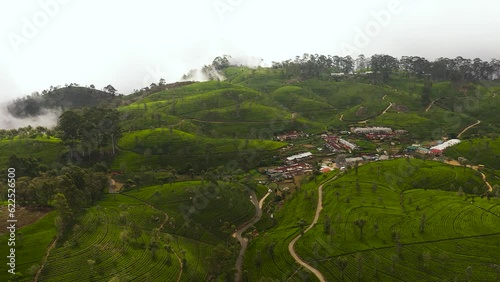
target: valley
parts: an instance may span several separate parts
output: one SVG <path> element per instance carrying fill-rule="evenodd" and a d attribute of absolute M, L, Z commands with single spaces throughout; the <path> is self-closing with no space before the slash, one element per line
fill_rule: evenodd
<path fill-rule="evenodd" d="M 17 205 L 33 208 L 32 218 L 19 228 L 15 279 L 5 271 L 0 272 L 0 281 L 135 281 L 420 281 L 494 281 L 500 277 L 500 268 L 497 261 L 500 250 L 500 190 L 498 96 L 500 85 L 497 81 L 436 79 L 430 87 L 426 77 L 394 71 L 385 80 L 380 73 L 354 73 L 343 76 L 298 76 L 287 67 L 255 68 L 228 66 L 220 70 L 225 80 L 160 85 L 121 96 L 82 87 L 74 87 L 52 90 L 50 95 L 72 108 L 61 115 L 57 128 L 30 127 L 0 131 L 0 167 L 16 167 L 18 191 L 16 195 Z M 0 251 L 4 251 L 9 235 L 0 233 Z M 5 203 L 7 188 L 4 184 L 1 199 Z M 7 218 L 4 204 L 0 218 Z M 80 98 L 69 103 L 75 94 Z"/>

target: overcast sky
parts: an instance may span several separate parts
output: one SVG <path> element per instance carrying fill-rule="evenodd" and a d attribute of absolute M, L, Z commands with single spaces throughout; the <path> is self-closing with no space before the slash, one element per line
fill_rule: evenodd
<path fill-rule="evenodd" d="M 478 56 L 483 59 L 500 58 L 500 16 L 500 0 L 353 0 L 313 0 L 305 1 L 283 0 L 179 0 L 106 1 L 90 0 L 32 0 L 14 1 L 0 0 L 0 100 L 24 95 L 56 85 L 74 82 L 84 85 L 94 84 L 100 88 L 111 83 L 121 93 L 127 94 L 163 77 L 168 81 L 176 81 L 190 69 L 210 63 L 215 56 L 226 54 L 242 58 L 262 57 L 266 63 L 291 58 L 306 53 L 349 55 L 383 53 L 399 57 L 403 55 L 417 55 L 432 59 L 443 56 L 454 57 L 459 55 L 473 59 Z"/>

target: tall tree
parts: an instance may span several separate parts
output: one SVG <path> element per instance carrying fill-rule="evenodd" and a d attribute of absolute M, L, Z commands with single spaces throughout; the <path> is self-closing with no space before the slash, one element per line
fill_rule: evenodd
<path fill-rule="evenodd" d="M 73 159 L 73 151 L 78 143 L 81 136 L 81 130 L 83 122 L 82 117 L 78 114 L 72 111 L 65 111 L 59 118 L 58 126 L 57 128 L 60 133 L 60 137 L 63 144 L 69 146 L 71 159 Z"/>
<path fill-rule="evenodd" d="M 109 85 L 106 86 L 102 89 L 105 91 L 109 93 L 114 96 L 117 91 L 113 86 L 109 84 Z"/>
<path fill-rule="evenodd" d="M 74 222 L 74 216 L 73 212 L 70 208 L 67 201 L 63 193 L 59 193 L 54 196 L 54 204 L 58 211 L 58 216 L 56 219 L 56 226 L 58 230 L 59 237 L 64 237 L 71 228 Z"/>
<path fill-rule="evenodd" d="M 356 60 L 356 71 L 362 71 L 367 69 L 368 67 L 367 60 L 364 54 L 360 54 Z"/>
<path fill-rule="evenodd" d="M 395 70 L 398 68 L 398 60 L 395 58 L 391 56 L 387 55 L 380 55 L 376 54 L 371 57 L 371 69 L 375 72 L 380 73 L 381 77 L 383 83 L 386 83 L 389 78 L 389 77 L 393 72 Z"/>

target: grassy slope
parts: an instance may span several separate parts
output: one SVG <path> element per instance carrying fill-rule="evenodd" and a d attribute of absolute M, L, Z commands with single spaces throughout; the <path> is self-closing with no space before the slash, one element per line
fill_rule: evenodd
<path fill-rule="evenodd" d="M 174 223 L 173 225 L 167 224 L 164 228 L 166 232 L 193 239 L 209 244 L 215 244 L 226 238 L 227 234 L 224 233 L 224 225 L 238 225 L 249 219 L 253 214 L 254 209 L 247 197 L 245 193 L 233 186 L 221 183 L 218 188 L 208 188 L 204 186 L 198 181 L 188 181 L 176 183 L 172 185 L 155 186 L 143 188 L 139 191 L 128 191 L 126 195 L 145 201 L 157 208 L 167 213 Z"/>
<path fill-rule="evenodd" d="M 81 221 L 81 230 L 71 237 L 79 244 L 75 246 L 61 246 L 53 250 L 50 255 L 45 269 L 41 278 L 45 281 L 88 281 L 92 275 L 99 281 L 106 281 L 117 275 L 122 279 L 126 280 L 139 277 L 146 277 L 148 273 L 155 274 L 150 278 L 154 281 L 163 281 L 161 277 L 177 277 L 179 266 L 179 262 L 172 254 L 168 254 L 164 248 L 159 248 L 156 258 L 152 258 L 149 251 L 143 246 L 150 241 L 151 228 L 157 227 L 158 223 L 151 221 L 151 216 L 162 216 L 160 213 L 140 202 L 117 194 L 115 203 L 113 196 L 110 195 L 100 202 L 101 206 L 90 208 Z M 119 205 L 126 205 L 129 215 L 127 219 L 140 225 L 144 230 L 143 235 L 137 240 L 125 245 L 119 240 L 121 231 L 125 229 L 118 221 L 120 212 L 124 209 Z M 95 260 L 94 273 L 91 274 L 90 267 L 86 261 L 90 259 Z M 172 265 L 165 264 L 166 257 L 172 255 Z"/>
<path fill-rule="evenodd" d="M 54 221 L 56 216 L 56 212 L 51 212 L 33 224 L 21 228 L 17 230 L 16 243 L 16 272 L 20 272 L 24 274 L 27 282 L 32 280 L 27 274 L 27 270 L 34 265 L 40 265 L 47 247 L 53 239 L 56 234 L 56 230 L 54 225 Z M 6 257 L 9 253 L 8 249 L 10 249 L 7 244 L 8 234 L 0 235 L 0 250 L 2 257 L 0 271 L 0 281 L 8 281 L 10 275 L 7 271 L 7 259 Z"/>
<path fill-rule="evenodd" d="M 123 115 L 124 136 L 119 143 L 123 148 L 112 167 L 118 169 L 123 162 L 130 169 L 139 170 L 142 166 L 163 167 L 169 165 L 182 169 L 189 160 L 195 166 L 206 167 L 208 159 L 214 164 L 224 164 L 229 160 L 240 159 L 245 137 L 268 139 L 273 133 L 294 128 L 301 128 L 316 133 L 329 126 L 348 128 L 351 123 L 338 121 L 343 112 L 346 120 L 358 121 L 378 115 L 390 102 L 407 106 L 410 112 L 400 113 L 391 110 L 386 114 L 368 121 L 368 125 L 387 125 L 410 130 L 417 139 L 436 139 L 446 133 L 456 133 L 479 118 L 484 122 L 466 134 L 498 131 L 498 85 L 480 85 L 461 93 L 448 82 L 434 84 L 431 100 L 448 97 L 437 102 L 428 113 L 422 111 L 427 107 L 419 102 L 423 86 L 422 82 L 394 77 L 387 86 L 376 86 L 354 81 L 337 82 L 316 80 L 290 81 L 278 70 L 237 68 L 230 67 L 225 71 L 228 82 L 203 82 L 152 94 L 128 106 L 119 108 Z M 263 266 L 270 274 L 273 267 L 278 267 L 275 278 L 290 275 L 296 265 L 287 254 L 286 243 L 298 230 L 297 215 L 309 221 L 314 211 L 316 184 L 308 184 L 297 197 L 276 214 L 280 225 L 253 242 L 245 262 L 247 269 L 253 269 L 256 250 L 262 250 L 264 262 L 270 261 L 266 250 L 268 242 L 277 242 L 276 253 L 282 256 Z M 22 140 L 0 141 L 0 163 L 5 165 L 8 158 L 13 152 L 40 157 L 44 163 L 51 164 L 65 148 L 55 140 Z M 468 172 L 458 175 L 459 168 L 455 168 L 455 175 L 447 168 L 434 167 L 431 171 L 422 170 L 428 177 L 402 181 L 397 186 L 429 185 L 444 189 L 452 183 L 469 191 L 482 186 L 477 176 Z M 491 141 L 489 150 L 483 151 L 470 150 L 464 142 L 456 147 L 457 152 L 449 151 L 454 157 L 461 155 L 495 168 L 498 162 L 496 141 Z M 441 191 L 423 191 L 416 189 L 403 192 L 428 207 L 429 214 L 434 211 L 428 193 L 446 203 L 449 193 Z M 205 230 L 211 225 L 202 225 L 203 219 L 222 219 L 213 214 L 199 215 L 198 240 L 207 242 L 220 235 Z M 271 151 L 280 147 L 281 143 L 267 141 L 249 140 L 248 149 Z M 387 195 L 384 202 L 398 218 L 399 199 Z M 378 199 L 357 199 L 354 194 L 351 205 L 371 202 L 378 203 Z M 315 258 L 313 243 L 303 249 L 304 255 Z M 389 181 L 386 188 L 382 180 L 379 185 L 381 191 L 394 191 Z M 233 217 L 227 217 L 236 224 L 242 219 L 236 212 Z M 454 204 L 452 211 L 460 209 L 468 209 L 467 205 Z M 152 157 L 144 157 L 144 151 L 147 147 L 152 150 Z M 193 243 L 193 253 L 187 254 L 196 258 L 197 243 Z M 90 220 L 103 211 L 95 211 L 88 214 Z M 367 109 L 364 113 L 355 115 L 361 105 Z M 298 113 L 294 123 L 289 122 L 293 112 Z M 139 221 L 143 219 L 139 213 L 134 211 L 135 220 Z M 370 189 L 371 184 L 361 183 L 362 189 Z M 349 223 L 351 235 L 356 235 L 354 227 Z M 113 223 L 112 214 L 102 215 Z M 144 229 L 149 230 L 154 226 L 150 221 Z M 160 191 L 158 187 L 139 191 Z M 336 212 L 337 206 L 330 204 L 329 209 Z M 169 209 L 163 203 L 157 202 L 160 208 Z M 352 183 L 338 181 L 348 187 L 352 187 Z M 484 148 L 485 144 L 475 140 L 480 148 Z M 207 159 L 208 146 L 213 155 Z M 120 201 L 134 201 L 122 196 Z M 319 235 L 321 227 L 320 223 L 315 230 Z M 181 197 L 175 204 L 188 200 Z M 358 247 L 358 242 L 352 242 L 353 249 Z M 351 256 L 350 267 L 356 265 Z M 456 264 L 463 266 L 463 262 L 457 259 Z M 493 219 L 481 214 L 489 222 Z M 149 198 L 154 192 L 143 200 L 155 200 Z M 407 216 L 419 217 L 415 213 Z M 305 245 L 309 241 L 298 241 Z M 140 142 L 135 144 L 136 135 Z M 373 170 L 366 177 L 373 176 Z M 145 214 L 155 213 L 153 209 Z M 201 254 L 208 248 L 201 248 Z"/>
<path fill-rule="evenodd" d="M 485 199 L 478 199 L 471 205 L 470 201 L 458 196 L 456 191 L 461 185 L 465 191 L 473 191 L 476 186 L 481 193 L 484 185 L 479 176 L 469 169 L 456 168 L 430 161 L 424 162 L 412 159 L 410 164 L 402 160 L 375 163 L 359 167 L 358 178 L 353 170 L 325 187 L 323 210 L 318 224 L 298 242 L 296 248 L 300 255 L 323 272 L 329 280 L 336 281 L 340 279 L 340 272 L 335 263 L 336 256 L 346 256 L 349 261 L 346 274 L 350 280 L 356 279 L 356 253 L 362 253 L 364 274 L 365 279 L 373 279 L 374 271 L 373 259 L 377 255 L 379 273 L 384 281 L 412 279 L 416 277 L 424 277 L 428 280 L 450 277 L 453 273 L 463 273 L 468 264 L 481 271 L 476 276 L 479 282 L 494 278 L 494 272 L 486 266 L 488 262 L 494 262 L 494 253 L 499 251 L 500 245 L 492 243 L 498 238 L 500 222 L 500 206 L 498 200 L 489 202 Z M 255 279 L 264 276 L 271 276 L 277 279 L 290 276 L 296 267 L 288 255 L 287 244 L 299 230 L 297 222 L 301 216 L 309 223 L 315 210 L 316 185 L 303 189 L 276 214 L 278 225 L 261 235 L 251 243 L 245 266 Z M 395 244 L 391 238 L 391 231 L 399 232 L 404 246 L 402 251 L 404 259 L 398 260 L 395 272 L 391 272 L 391 256 L 395 249 Z M 367 219 L 363 242 L 359 238 L 359 229 L 352 223 L 359 218 Z M 331 218 L 334 235 L 330 236 L 323 233 L 324 214 Z M 432 258 L 426 270 L 422 271 L 423 263 L 418 256 L 429 253 Z M 427 218 L 424 234 L 419 233 L 419 220 L 425 211 Z M 261 268 L 256 268 L 254 258 L 257 251 L 261 249 L 263 261 Z M 267 254 L 267 246 L 272 242 L 276 243 L 274 260 Z M 477 260 L 469 262 L 463 256 L 466 251 Z M 357 194 L 355 187 L 356 178 L 360 182 L 361 194 Z M 440 256 L 449 258 L 450 265 L 444 265 Z M 378 222 L 379 232 L 375 235 L 373 225 Z M 374 179 L 377 184 L 377 191 L 373 194 L 372 189 Z M 402 193 L 405 211 L 399 206 Z M 465 236 L 476 236 L 470 239 L 455 239 Z M 271 275 L 270 269 L 280 269 Z M 461 245 L 461 249 L 454 249 L 455 244 Z M 346 203 L 346 197 L 350 197 L 350 202 Z M 337 190 L 340 194 L 337 202 Z M 448 269 L 443 273 L 443 266 Z M 444 191 L 450 189 L 454 192 Z"/>
<path fill-rule="evenodd" d="M 71 236 L 78 242 L 77 246 L 60 246 L 51 253 L 43 279 L 50 281 L 63 278 L 68 281 L 86 281 L 91 277 L 87 259 L 99 260 L 94 267 L 94 278 L 104 282 L 117 275 L 124 280 L 141 277 L 145 280 L 148 276 L 153 281 L 163 281 L 175 279 L 179 272 L 179 263 L 174 254 L 167 252 L 162 246 L 158 250 L 156 258 L 152 258 L 150 252 L 145 247 L 151 239 L 151 230 L 158 227 L 165 218 L 163 212 L 167 213 L 168 219 L 161 233 L 173 234 L 174 240 L 171 245 L 179 256 L 185 250 L 188 267 L 184 269 L 181 281 L 204 281 L 208 272 L 205 258 L 210 254 L 210 250 L 217 244 L 225 241 L 228 237 L 225 226 L 238 225 L 252 217 L 254 209 L 244 192 L 223 184 L 213 190 L 198 188 L 202 184 L 198 181 L 189 181 L 160 186 L 153 186 L 127 192 L 122 195 L 107 195 L 104 200 L 99 202 L 99 206 L 90 208 L 80 222 L 81 230 Z M 119 233 L 126 228 L 119 220 L 119 215 L 123 212 L 127 213 L 127 221 L 139 224 L 143 230 L 142 238 L 122 246 Z M 185 214 L 191 207 L 196 211 L 192 214 Z M 170 265 L 165 263 L 168 256 L 173 259 Z M 158 217 L 159 221 L 152 220 L 151 217 Z"/>
<path fill-rule="evenodd" d="M 250 281 L 257 281 L 262 277 L 284 280 L 293 275 L 298 267 L 288 251 L 288 244 L 295 236 L 299 234 L 299 228 L 298 221 L 303 219 L 307 222 L 311 222 L 313 218 L 316 207 L 317 199 L 317 185 L 321 182 L 312 182 L 302 186 L 300 191 L 292 195 L 281 209 L 273 213 L 273 215 L 278 225 L 272 227 L 271 220 L 267 214 L 263 213 L 262 223 L 256 224 L 262 229 L 259 229 L 260 235 L 255 239 L 250 241 L 249 247 L 245 255 L 244 269 L 248 270 Z M 257 254 L 260 250 L 262 261 L 261 267 L 256 267 Z M 271 257 L 268 251 L 269 244 L 275 244 L 274 251 L 274 257 Z M 328 178 L 321 176 L 320 178 L 322 182 Z"/>
<path fill-rule="evenodd" d="M 467 140 L 453 147 L 449 148 L 445 151 L 446 155 L 455 159 L 458 159 L 458 157 L 463 157 L 467 159 L 475 164 L 482 164 L 489 168 L 493 168 L 500 171 L 500 140 L 498 139 L 485 138 L 483 139 L 473 139 Z"/>
<path fill-rule="evenodd" d="M 241 140 L 230 140 L 226 138 L 259 138 L 268 139 L 277 132 L 298 129 L 313 133 L 322 132 L 325 128 L 348 129 L 355 122 L 367 120 L 367 126 L 388 126 L 398 129 L 410 130 L 411 137 L 421 140 L 435 140 L 447 135 L 456 135 L 479 118 L 486 118 L 485 122 L 467 132 L 465 136 L 476 133 L 496 131 L 496 124 L 489 122 L 488 116 L 472 107 L 462 110 L 464 93 L 480 93 L 482 97 L 476 105 L 483 105 L 488 108 L 496 106 L 494 102 L 496 86 L 466 85 L 458 88 L 449 82 L 434 83 L 430 100 L 441 99 L 427 112 L 423 111 L 429 106 L 421 104 L 422 81 L 394 76 L 387 85 L 379 86 L 355 80 L 338 82 L 313 79 L 302 81 L 286 79 L 280 71 L 271 69 L 253 69 L 232 67 L 226 70 L 227 82 L 212 81 L 193 84 L 152 94 L 128 106 L 119 108 L 124 118 L 123 125 L 125 130 L 140 130 L 156 128 L 167 128 L 197 135 L 192 137 L 200 141 L 194 145 L 189 141 L 179 146 L 176 140 L 149 143 L 141 148 L 135 148 L 121 152 L 112 167 L 119 170 L 121 164 L 126 164 L 128 169 L 137 170 L 143 166 L 162 167 L 170 165 L 182 170 L 186 165 L 178 161 L 181 155 L 191 156 L 188 162 L 207 165 L 205 157 L 200 157 L 209 142 L 218 147 L 224 142 L 234 150 L 222 150 L 217 148 L 211 163 L 219 165 L 225 163 L 227 159 L 238 159 L 237 146 L 241 147 Z M 408 112 L 398 112 L 394 106 L 385 115 L 380 114 L 390 103 L 408 108 Z M 144 131 L 124 133 L 124 139 L 134 136 L 144 135 Z M 153 151 L 152 156 L 147 158 L 142 155 L 147 147 Z M 459 106 L 445 107 L 451 98 Z M 207 136 L 218 139 L 206 142 L 206 138 L 200 136 Z M 338 120 L 342 114 L 344 121 Z M 166 157 L 167 152 L 173 156 Z"/>
<path fill-rule="evenodd" d="M 422 111 L 428 106 L 422 105 L 420 95 L 423 89 L 423 81 L 394 75 L 387 85 L 379 86 L 353 80 L 339 82 L 313 79 L 301 81 L 288 78 L 279 70 L 262 68 L 252 69 L 241 67 L 231 67 L 225 70 L 227 82 L 213 81 L 198 83 L 150 94 L 136 102 L 119 108 L 123 118 L 122 126 L 125 131 L 164 127 L 169 127 L 186 132 L 215 137 L 221 137 L 256 138 L 260 133 L 268 135 L 284 130 L 301 129 L 311 132 L 319 132 L 329 127 L 340 128 L 347 128 L 354 122 L 369 119 L 368 125 L 384 125 L 409 129 L 416 139 L 435 139 L 444 134 L 456 134 L 478 119 L 483 120 L 481 124 L 467 132 L 464 136 L 489 132 L 498 131 L 499 126 L 497 116 L 499 87 L 496 83 L 486 82 L 456 86 L 449 82 L 434 83 L 431 95 L 431 100 L 439 99 L 428 113 Z M 385 115 L 376 117 L 390 102 L 408 108 L 409 112 L 398 113 L 392 109 Z M 0 145 L 0 153 L 23 152 L 20 148 L 6 146 L 8 142 L 3 141 Z M 47 147 L 50 152 L 40 156 L 50 163 L 57 159 L 55 151 Z M 27 143 L 22 147 L 30 149 L 30 154 L 37 155 L 33 146 Z M 7 156 L 0 154 L 0 163 L 4 163 Z M 342 113 L 346 122 L 338 121 Z M 292 113 L 296 120 L 292 123 Z M 431 128 L 433 133 L 429 134 Z"/>
<path fill-rule="evenodd" d="M 201 137 L 196 135 L 177 130 L 170 131 L 168 128 L 157 128 L 153 130 L 149 130 L 136 131 L 124 134 L 118 143 L 118 145 L 121 151 L 114 161 L 113 168 L 119 169 L 122 164 L 127 164 L 127 169 L 136 170 L 144 166 L 150 166 L 155 168 L 160 166 L 164 167 L 169 165 L 182 170 L 189 161 L 196 169 L 199 165 L 220 163 L 224 164 L 238 156 L 244 155 L 246 151 L 258 154 L 273 151 L 284 146 L 284 143 L 266 140 L 248 140 L 248 143 L 243 139 L 215 138 Z M 151 152 L 151 156 L 143 155 L 147 150 Z"/>
<path fill-rule="evenodd" d="M 497 252 L 500 247 L 490 243 L 500 237 L 500 206 L 498 201 L 477 200 L 473 204 L 456 195 L 456 188 L 451 192 L 442 191 L 455 187 L 469 185 L 469 189 L 482 184 L 473 171 L 454 168 L 435 163 L 424 163 L 414 160 L 410 166 L 403 159 L 397 163 L 383 163 L 379 177 L 368 177 L 375 165 L 360 168 L 358 178 L 361 184 L 361 194 L 356 193 L 354 187 L 356 176 L 352 172 L 325 188 L 327 203 L 325 203 L 323 213 L 330 216 L 335 235 L 331 236 L 323 234 L 323 219 L 301 240 L 297 247 L 302 256 L 315 263 L 321 261 L 318 265 L 323 273 L 334 280 L 341 276 L 339 269 L 335 265 L 335 259 L 340 256 L 346 256 L 349 261 L 346 275 L 351 279 L 355 279 L 357 266 L 356 257 L 357 253 L 362 254 L 363 260 L 364 278 L 369 279 L 374 278 L 374 256 L 378 257 L 379 263 L 377 267 L 382 280 L 395 279 L 405 281 L 412 281 L 417 277 L 425 277 L 428 281 L 453 277 L 458 273 L 463 273 L 468 264 L 479 270 L 474 277 L 479 281 L 486 281 L 494 278 L 494 272 L 486 265 L 495 261 L 491 254 Z M 407 175 L 415 182 L 415 188 L 397 185 L 397 181 L 390 181 L 397 170 L 404 171 L 416 171 Z M 398 232 L 404 245 L 401 257 L 397 259 L 395 270 L 392 270 L 392 261 L 396 243 L 391 239 L 391 232 Z M 359 230 L 352 222 L 362 217 L 367 221 L 364 234 L 364 240 L 360 240 Z M 426 213 L 425 232 L 419 233 L 420 220 L 423 213 Z M 315 246 L 329 241 L 329 247 L 314 253 Z M 425 266 L 421 254 L 429 254 L 432 259 Z M 377 184 L 377 193 L 371 191 L 374 179 Z M 439 256 L 448 258 L 451 263 L 447 265 Z M 404 210 L 400 207 L 401 194 L 404 202 Z M 338 190 L 341 195 L 338 202 L 335 194 Z M 373 226 L 377 222 L 379 231 L 375 232 Z M 350 203 L 345 202 L 345 197 L 350 197 Z M 468 258 L 462 257 L 468 252 Z"/>
<path fill-rule="evenodd" d="M 41 162 L 49 166 L 58 159 L 61 153 L 65 151 L 66 148 L 61 144 L 59 139 L 55 138 L 48 139 L 39 137 L 35 139 L 21 138 L 15 138 L 11 140 L 0 140 L 0 167 L 7 167 L 9 157 L 13 154 L 17 154 L 21 156 L 32 156 L 41 159 Z"/>

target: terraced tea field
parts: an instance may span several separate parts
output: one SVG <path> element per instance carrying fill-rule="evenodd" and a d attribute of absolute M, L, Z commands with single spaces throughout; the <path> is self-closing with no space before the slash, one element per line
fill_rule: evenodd
<path fill-rule="evenodd" d="M 163 247 L 159 247 L 153 257 L 149 244 L 151 240 L 151 230 L 159 225 L 151 220 L 151 216 L 162 216 L 159 212 L 138 201 L 127 199 L 123 196 L 116 195 L 117 201 L 126 202 L 130 216 L 129 221 L 140 225 L 144 232 L 138 239 L 133 239 L 128 243 L 123 242 L 121 234 L 126 228 L 120 221 L 119 215 L 123 208 L 118 206 L 110 196 L 97 207 L 89 209 L 81 221 L 79 230 L 75 231 L 69 242 L 74 242 L 58 247 L 51 251 L 39 281 L 107 281 L 116 276 L 122 280 L 127 281 L 134 279 L 152 279 L 149 281 L 163 281 L 174 280 L 179 275 L 180 261 L 175 256 L 175 252 L 180 254 L 180 250 L 175 244 L 170 252 Z M 203 272 L 196 277 L 203 278 Z"/>
<path fill-rule="evenodd" d="M 188 281 L 205 281 L 208 272 L 206 259 L 217 244 L 227 241 L 232 228 L 248 220 L 253 216 L 254 208 L 243 190 L 233 189 L 222 183 L 212 188 L 203 188 L 200 181 L 189 181 L 160 186 L 147 187 L 120 194 L 109 194 L 96 206 L 88 209 L 71 236 L 64 245 L 59 245 L 51 251 L 39 281 L 107 281 L 116 276 L 122 281 L 138 279 L 145 281 Z M 138 226 L 141 231 L 137 238 L 132 237 L 132 225 Z M 130 235 L 124 237 L 124 231 Z M 181 263 L 184 258 L 187 263 Z"/>
<path fill-rule="evenodd" d="M 435 162 L 403 159 L 369 164 L 358 168 L 358 173 L 352 170 L 326 185 L 323 190 L 323 208 L 318 224 L 297 241 L 295 248 L 301 258 L 321 272 L 328 281 L 340 281 L 343 275 L 346 281 L 360 280 L 367 281 L 421 281 L 466 280 L 471 271 L 468 266 L 472 269 L 472 281 L 496 281 L 498 273 L 498 254 L 500 250 L 500 201 L 496 198 L 489 199 L 473 196 L 474 192 L 481 195 L 484 184 L 480 176 L 472 170 L 449 166 Z M 316 277 L 299 267 L 285 251 L 285 245 L 300 232 L 302 217 L 308 226 L 315 209 L 314 201 L 317 193 L 306 187 L 288 205 L 295 208 L 292 213 L 285 207 L 275 214 L 279 225 L 262 234 L 251 243 L 249 261 L 246 266 L 252 278 L 269 277 L 276 279 L 290 278 L 316 281 Z M 256 266 L 255 258 L 260 253 L 261 266 Z M 274 243 L 274 257 L 270 255 L 269 248 Z"/>

